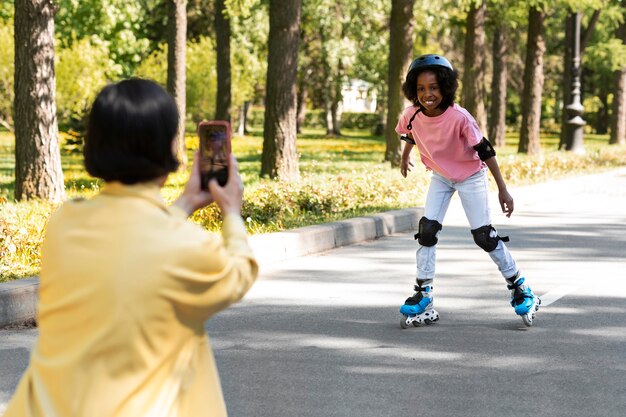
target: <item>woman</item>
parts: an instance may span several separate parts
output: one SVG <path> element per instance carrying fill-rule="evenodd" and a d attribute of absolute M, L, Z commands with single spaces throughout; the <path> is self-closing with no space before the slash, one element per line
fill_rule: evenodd
<path fill-rule="evenodd" d="M 242 298 L 256 278 L 258 268 L 247 242 L 245 227 L 240 215 L 243 189 L 235 160 L 231 157 L 229 181 L 223 188 L 212 180 L 207 191 L 201 190 L 198 158 L 196 154 L 191 176 L 180 197 L 168 208 L 159 192 L 168 175 L 179 167 L 173 148 L 179 120 L 176 104 L 163 89 L 151 81 L 132 79 L 107 86 L 99 93 L 92 107 L 84 150 L 85 166 L 90 174 L 106 181 L 101 193 L 88 200 L 80 199 L 67 202 L 50 218 L 43 247 L 40 294 L 38 313 L 39 336 L 33 350 L 30 363 L 5 413 L 5 417 L 64 416 L 226 416 L 226 411 L 218 375 L 203 323 L 214 314 Z M 186 220 L 189 214 L 214 202 L 218 205 L 224 217 L 221 236 L 209 233 Z"/>

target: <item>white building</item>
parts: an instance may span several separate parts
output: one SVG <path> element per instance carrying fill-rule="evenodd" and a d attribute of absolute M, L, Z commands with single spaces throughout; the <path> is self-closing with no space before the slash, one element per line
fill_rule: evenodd
<path fill-rule="evenodd" d="M 362 80 L 352 80 L 342 86 L 342 96 L 343 100 L 342 111 L 346 112 L 365 113 L 373 113 L 376 111 L 377 99 L 376 91 L 371 89 L 371 84 Z"/>

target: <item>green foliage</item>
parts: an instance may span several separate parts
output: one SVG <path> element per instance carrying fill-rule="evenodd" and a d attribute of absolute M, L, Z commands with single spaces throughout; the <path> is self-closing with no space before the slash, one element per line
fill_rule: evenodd
<path fill-rule="evenodd" d="M 186 101 L 187 113 L 194 123 L 204 119 L 211 119 L 215 113 L 216 92 L 217 88 L 215 59 L 215 50 L 214 41 L 207 37 L 201 37 L 196 41 L 187 42 L 186 61 Z M 163 44 L 151 54 L 136 68 L 134 75 L 139 77 L 151 79 L 165 87 L 167 80 L 167 45 Z"/>
<path fill-rule="evenodd" d="M 12 112 L 14 95 L 14 46 L 13 21 L 9 19 L 7 20 L 0 20 L 0 45 L 3 45 L 0 49 L 0 97 L 3 97 L 0 101 L 0 125 L 12 128 L 13 124 Z"/>
<path fill-rule="evenodd" d="M 216 62 L 215 45 L 213 40 L 207 37 L 202 37 L 196 42 L 189 43 L 187 47 L 187 111 L 193 121 L 197 121 L 213 118 L 215 113 L 217 86 Z"/>
<path fill-rule="evenodd" d="M 71 127 L 76 130 L 81 130 L 83 120 L 97 94 L 106 84 L 108 79 L 117 73 L 117 67 L 108 57 L 108 50 L 103 43 L 93 43 L 88 37 L 75 42 L 69 47 L 58 51 L 55 57 L 57 62 L 55 66 L 57 85 L 57 111 L 61 126 Z"/>
<path fill-rule="evenodd" d="M 161 44 L 136 67 L 133 76 L 152 80 L 165 87 L 167 83 L 167 44 Z"/>
<path fill-rule="evenodd" d="M 231 25 L 231 32 L 232 100 L 233 106 L 240 106 L 246 101 L 252 101 L 257 93 L 265 83 L 267 67 L 267 47 L 269 31 L 269 18 L 266 8 L 257 0 L 226 0 L 226 6 L 230 13 Z"/>
<path fill-rule="evenodd" d="M 359 113 L 343 112 L 341 121 L 342 127 L 350 129 L 368 130 L 372 131 L 380 121 L 380 115 L 373 113 Z"/>
<path fill-rule="evenodd" d="M 620 69 L 626 67 L 626 45 L 622 43 L 619 39 L 612 38 L 604 42 L 589 46 L 584 57 L 584 64 L 588 65 L 591 69 L 598 71 L 612 72 Z"/>
<path fill-rule="evenodd" d="M 3 0 L 0 4 L 0 19 L 5 20 L 9 20 L 13 18 L 14 12 L 14 0 Z"/>
<path fill-rule="evenodd" d="M 119 76 L 126 77 L 133 73 L 134 69 L 151 50 L 151 43 L 147 34 L 147 26 L 149 22 L 145 17 L 147 5 L 145 0 L 59 0 L 59 8 L 55 18 L 56 31 L 62 47 L 71 47 L 74 42 L 87 38 L 91 39 L 94 44 L 101 42 L 107 47 L 110 53 L 110 58 L 119 65 Z"/>

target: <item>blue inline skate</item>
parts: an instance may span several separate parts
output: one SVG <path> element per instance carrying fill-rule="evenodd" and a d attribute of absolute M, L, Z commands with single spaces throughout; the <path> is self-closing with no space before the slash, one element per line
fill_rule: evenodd
<path fill-rule="evenodd" d="M 529 327 L 533 325 L 533 321 L 541 303 L 541 299 L 534 294 L 529 286 L 525 282 L 526 280 L 524 276 L 520 277 L 518 273 L 515 277 L 506 280 L 508 284 L 507 287 L 511 292 L 511 300 L 510 302 L 515 311 L 515 313 L 521 317 L 525 325 Z"/>
<path fill-rule="evenodd" d="M 411 324 L 416 327 L 421 324 L 425 324 L 429 325 L 435 322 L 439 319 L 439 315 L 437 311 L 433 309 L 433 291 L 432 280 L 418 280 L 414 288 L 416 292 L 410 297 L 406 299 L 405 304 L 400 307 L 400 312 L 403 316 L 400 322 L 401 327 L 405 329 Z"/>

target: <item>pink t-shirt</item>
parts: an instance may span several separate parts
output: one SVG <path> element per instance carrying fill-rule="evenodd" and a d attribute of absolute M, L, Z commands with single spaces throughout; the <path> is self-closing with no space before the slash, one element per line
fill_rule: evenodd
<path fill-rule="evenodd" d="M 483 136 L 475 120 L 468 111 L 456 104 L 454 104 L 445 110 L 443 114 L 433 117 L 426 116 L 422 112 L 418 113 L 412 123 L 412 130 L 407 129 L 408 122 L 418 108 L 414 106 L 407 107 L 403 112 L 395 129 L 397 133 L 402 134 L 410 133 L 415 141 L 421 156 L 421 160 L 426 167 L 453 181 L 458 182 L 464 180 L 477 172 L 485 166 L 479 158 L 473 147 L 482 141 Z"/>

